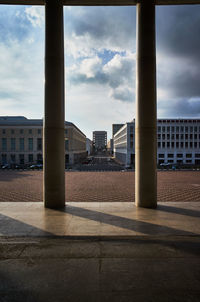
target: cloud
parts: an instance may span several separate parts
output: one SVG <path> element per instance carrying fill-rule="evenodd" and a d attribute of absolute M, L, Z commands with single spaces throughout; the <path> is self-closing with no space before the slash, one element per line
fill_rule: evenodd
<path fill-rule="evenodd" d="M 174 112 L 184 114 L 184 109 L 188 115 L 188 113 L 194 114 L 193 110 L 194 104 L 192 100 L 200 98 L 200 87 L 199 83 L 200 73 L 200 54 L 199 50 L 200 46 L 200 38 L 199 34 L 200 30 L 200 5 L 187 6 L 171 6 L 157 7 L 157 72 L 159 96 L 159 102 L 165 101 L 166 105 L 165 109 L 168 114 L 172 114 L 171 108 L 166 108 L 168 106 L 173 108 Z M 168 98 L 174 101 L 172 102 L 168 102 Z"/>
<path fill-rule="evenodd" d="M 191 117 L 200 117 L 200 98 L 192 98 L 188 99 L 172 99 L 167 101 L 163 101 L 163 102 L 159 104 L 158 109 L 160 116 L 165 117 Z"/>
<path fill-rule="evenodd" d="M 109 95 L 113 98 L 122 101 L 134 101 L 134 92 L 135 82 L 134 78 L 135 58 L 135 54 L 128 54 L 124 56 L 117 54 L 107 64 L 103 65 L 101 59 L 97 56 L 92 58 L 83 60 L 75 69 L 74 65 L 69 76 L 69 80 L 72 85 L 89 84 L 98 84 L 103 86 L 107 85 L 110 89 Z"/>
<path fill-rule="evenodd" d="M 102 52 L 106 49 L 113 51 L 120 52 L 129 50 L 130 51 L 135 51 L 135 26 L 136 22 L 135 7 L 132 7 L 72 7 L 69 12 L 65 8 L 65 18 L 66 46 L 68 49 L 69 54 L 76 58 L 81 57 L 94 56 L 98 52 Z"/>
<path fill-rule="evenodd" d="M 40 27 L 44 26 L 44 8 L 42 7 L 33 6 L 25 8 L 25 12 L 28 20 L 29 20 L 33 27 Z"/>

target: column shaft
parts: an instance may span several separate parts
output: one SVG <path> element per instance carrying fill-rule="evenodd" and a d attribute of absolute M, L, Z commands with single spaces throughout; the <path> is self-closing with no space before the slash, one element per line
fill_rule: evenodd
<path fill-rule="evenodd" d="M 46 0 L 45 9 L 45 110 L 43 134 L 43 146 L 44 168 L 44 175 L 43 198 L 45 207 L 54 208 L 64 207 L 65 203 L 65 175 L 64 140 L 64 62 L 64 48 L 63 25 L 63 6 L 61 0 Z"/>
<path fill-rule="evenodd" d="M 156 127 L 157 127 L 156 90 L 156 58 L 155 35 L 155 5 L 153 0 L 141 0 L 137 5 L 137 45 L 136 76 L 136 111 L 135 134 L 136 169 L 135 178 L 136 206 L 140 207 L 155 208 L 157 205 L 157 166 L 156 162 L 157 154 Z"/>

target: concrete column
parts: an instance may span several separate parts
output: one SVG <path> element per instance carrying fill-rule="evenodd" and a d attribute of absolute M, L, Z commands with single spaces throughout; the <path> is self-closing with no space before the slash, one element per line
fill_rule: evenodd
<path fill-rule="evenodd" d="M 136 76 L 136 111 L 135 134 L 136 167 L 135 180 L 136 202 L 136 207 L 155 208 L 157 205 L 157 166 L 156 161 L 157 153 L 156 130 L 157 125 L 156 106 L 156 58 L 155 35 L 155 7 L 154 0 L 141 0 L 137 5 L 137 45 Z"/>
<path fill-rule="evenodd" d="M 45 114 L 44 119 L 43 142 L 44 170 L 44 177 L 43 198 L 45 207 L 52 208 L 59 208 L 65 206 L 65 169 L 64 146 L 64 48 L 63 25 L 63 6 L 61 0 L 46 0 L 45 9 L 45 87 Z"/>

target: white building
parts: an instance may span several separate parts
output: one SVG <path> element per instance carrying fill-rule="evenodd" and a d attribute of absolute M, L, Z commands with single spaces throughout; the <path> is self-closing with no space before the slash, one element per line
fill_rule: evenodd
<path fill-rule="evenodd" d="M 157 122 L 157 163 L 160 164 L 164 163 L 181 164 L 191 164 L 200 165 L 200 119 L 159 119 Z M 114 155 L 118 160 L 126 165 L 134 164 L 135 160 L 135 121 L 125 124 L 114 136 Z"/>

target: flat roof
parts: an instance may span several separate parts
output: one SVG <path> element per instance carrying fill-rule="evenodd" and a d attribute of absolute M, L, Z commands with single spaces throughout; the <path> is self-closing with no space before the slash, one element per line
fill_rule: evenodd
<path fill-rule="evenodd" d="M 63 0 L 63 5 L 72 6 L 124 6 L 135 5 L 141 1 L 139 0 Z M 45 4 L 45 0 L 0 0 L 0 4 L 15 5 L 43 5 Z M 200 0 L 155 0 L 155 4 L 158 5 L 173 5 L 196 4 L 200 4 Z"/>

